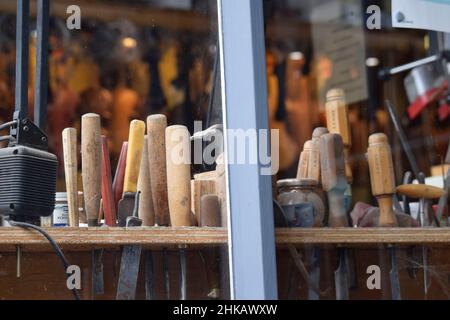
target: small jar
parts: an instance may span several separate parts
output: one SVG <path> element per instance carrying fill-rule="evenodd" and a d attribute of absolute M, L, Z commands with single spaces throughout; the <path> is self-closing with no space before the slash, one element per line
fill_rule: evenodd
<path fill-rule="evenodd" d="M 318 188 L 318 182 L 313 179 L 303 178 L 301 179 L 285 179 L 277 181 L 278 195 L 277 200 L 282 207 L 294 206 L 298 204 L 310 204 L 313 209 L 313 227 L 319 227 L 322 225 L 325 215 L 326 210 L 322 194 Z"/>
<path fill-rule="evenodd" d="M 61 227 L 68 226 L 69 224 L 69 210 L 67 200 L 67 193 L 65 192 L 57 192 L 55 196 L 55 207 L 53 213 L 53 226 L 56 227 Z"/>

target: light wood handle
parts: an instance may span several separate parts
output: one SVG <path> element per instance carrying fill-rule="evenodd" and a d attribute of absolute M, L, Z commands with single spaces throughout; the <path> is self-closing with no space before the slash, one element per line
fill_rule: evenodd
<path fill-rule="evenodd" d="M 100 206 L 101 192 L 101 124 L 99 115 L 92 113 L 82 115 L 81 128 L 81 142 L 82 164 L 82 169 L 83 191 L 86 214 L 89 226 L 94 226 L 98 225 L 98 215 Z"/>
<path fill-rule="evenodd" d="M 423 184 L 403 184 L 405 185 L 400 185 L 396 187 L 396 192 L 402 195 L 412 198 L 418 199 L 422 198 L 429 199 L 437 199 L 444 195 L 445 193 L 444 189 L 429 185 Z"/>
<path fill-rule="evenodd" d="M 210 194 L 206 194 L 201 197 L 200 211 L 201 209 L 200 220 L 200 226 L 205 227 L 220 227 L 221 225 L 220 204 L 219 199 L 216 195 Z"/>
<path fill-rule="evenodd" d="M 304 144 L 303 150 L 300 155 L 297 172 L 297 174 L 296 178 L 299 179 L 307 178 L 308 176 L 308 166 L 310 154 L 311 146 L 311 140 L 307 140 Z"/>
<path fill-rule="evenodd" d="M 63 152 L 64 156 L 65 179 L 69 214 L 69 227 L 75 227 L 79 225 L 78 193 L 77 180 L 77 172 L 78 168 L 77 161 L 77 132 L 75 128 L 67 128 L 62 131 Z"/>
<path fill-rule="evenodd" d="M 127 164 L 125 171 L 124 186 L 123 193 L 136 193 L 137 189 L 137 182 L 139 174 L 140 166 L 141 161 L 144 142 L 145 128 L 145 122 L 138 120 L 132 120 L 130 124 L 129 139 L 128 138 Z"/>
<path fill-rule="evenodd" d="M 166 127 L 166 156 L 167 178 L 167 187 L 169 208 L 171 224 L 176 227 L 183 226 L 189 226 L 192 224 L 191 215 L 191 193 L 190 186 L 191 182 L 190 165 L 191 156 L 190 147 L 190 135 L 188 130 L 185 126 L 177 125 Z"/>
<path fill-rule="evenodd" d="M 203 211 L 201 209 L 201 199 L 203 195 L 210 194 L 216 194 L 216 179 L 209 179 L 207 180 L 191 180 L 191 190 L 192 194 L 191 201 L 191 208 L 194 213 L 197 222 L 200 226 L 202 220 L 201 215 Z"/>
<path fill-rule="evenodd" d="M 165 132 L 167 125 L 167 121 L 166 116 L 159 114 L 154 115 L 150 115 L 147 119 L 148 151 L 149 170 L 151 177 L 151 187 L 153 204 L 155 215 L 155 221 L 157 225 L 166 226 L 170 224 L 170 219 L 168 203 L 167 188 L 166 154 Z"/>
<path fill-rule="evenodd" d="M 151 185 L 151 176 L 149 171 L 148 150 L 148 138 L 146 135 L 144 139 L 144 144 L 140 169 L 137 189 L 141 192 L 140 196 L 139 209 L 139 218 L 142 219 L 142 226 L 152 226 L 155 224 Z"/>
<path fill-rule="evenodd" d="M 123 192 L 124 178 L 125 174 L 126 162 L 128 146 L 128 142 L 126 141 L 124 142 L 123 142 L 116 169 L 112 187 L 113 189 L 115 204 L 116 213 L 117 213 L 118 205 L 119 202 L 122 197 Z"/>
<path fill-rule="evenodd" d="M 345 162 L 345 171 L 348 182 L 351 184 L 353 179 L 352 173 L 348 158 L 351 145 L 351 135 L 348 112 L 348 108 L 345 99 L 345 95 L 343 89 L 335 88 L 337 89 L 332 89 L 327 92 L 325 108 L 326 110 L 327 127 L 330 133 L 336 133 L 341 135 L 343 142 L 345 150 L 344 156 Z"/>
<path fill-rule="evenodd" d="M 367 154 L 369 166 L 371 183 L 372 194 L 376 197 L 379 203 L 380 211 L 380 226 L 384 227 L 397 225 L 396 218 L 392 208 L 392 197 L 395 192 L 395 179 L 392 158 L 391 149 L 386 135 L 382 133 L 371 134 L 369 138 L 369 144 Z"/>
<path fill-rule="evenodd" d="M 102 204 L 104 214 L 105 224 L 112 227 L 116 225 L 116 211 L 114 195 L 112 187 L 111 169 L 110 162 L 109 154 L 108 141 L 107 137 L 102 135 L 101 137 L 102 151 L 102 180 L 101 184 Z"/>
<path fill-rule="evenodd" d="M 322 184 L 323 188 L 327 193 L 329 204 L 329 226 L 334 227 L 348 227 L 348 222 L 344 202 L 344 195 L 347 185 L 345 174 L 345 169 L 342 138 L 339 134 L 329 133 L 321 136 L 320 141 L 320 151 L 321 173 Z"/>
<path fill-rule="evenodd" d="M 308 174 L 307 178 L 313 179 L 320 184 L 321 182 L 320 159 L 320 137 L 323 135 L 328 133 L 328 128 L 318 127 L 313 131 L 310 149 L 308 167 Z"/>

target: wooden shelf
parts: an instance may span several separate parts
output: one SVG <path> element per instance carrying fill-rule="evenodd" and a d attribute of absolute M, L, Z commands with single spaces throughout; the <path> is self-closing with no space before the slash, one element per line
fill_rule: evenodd
<path fill-rule="evenodd" d="M 98 228 L 46 228 L 46 230 L 65 251 L 86 251 L 95 248 L 116 248 L 126 244 L 139 244 L 145 247 L 155 248 L 166 247 L 175 247 L 179 245 L 185 245 L 192 247 L 218 245 L 225 245 L 227 241 L 227 230 L 223 228 L 199 228 L 193 227 L 185 228 L 143 227 L 130 229 L 102 227 Z M 372 246 L 379 244 L 395 244 L 399 245 L 422 244 L 437 246 L 450 246 L 450 228 L 333 228 L 301 229 L 276 229 L 276 241 L 278 245 L 282 246 L 288 243 L 299 245 L 311 244 L 324 245 Z M 52 250 L 45 238 L 35 231 L 19 228 L 1 227 L 0 232 L 0 252 L 11 251 L 15 250 L 16 245 L 21 245 L 25 251 L 48 251 Z"/>

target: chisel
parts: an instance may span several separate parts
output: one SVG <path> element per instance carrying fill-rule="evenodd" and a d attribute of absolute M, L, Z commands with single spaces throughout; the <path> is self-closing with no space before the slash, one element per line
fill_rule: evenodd
<path fill-rule="evenodd" d="M 165 138 L 166 140 L 166 157 L 167 183 L 168 201 L 171 225 L 174 227 L 184 227 L 192 225 L 191 198 L 191 176 L 190 163 L 191 157 L 190 146 L 190 134 L 186 126 L 179 125 L 174 125 L 166 128 Z M 179 253 L 181 273 L 180 282 L 180 300 L 186 300 L 186 253 L 185 248 L 180 246 Z"/>
<path fill-rule="evenodd" d="M 62 133 L 63 150 L 64 158 L 65 178 L 67 197 L 68 206 L 69 212 L 69 227 L 77 227 L 79 224 L 78 193 L 77 180 L 77 173 L 78 169 L 77 160 L 77 133 L 75 128 L 65 128 Z"/>
<path fill-rule="evenodd" d="M 100 115 L 89 113 L 82 116 L 81 125 L 81 142 L 82 164 L 82 175 L 84 203 L 88 225 L 90 227 L 98 226 L 98 215 L 100 207 L 101 191 L 101 126 Z M 94 249 L 92 252 L 92 288 L 93 296 L 103 293 L 103 280 L 102 249 Z"/>
<path fill-rule="evenodd" d="M 148 149 L 148 137 L 145 136 L 139 175 L 137 189 L 140 194 L 140 198 L 138 216 L 142 220 L 142 226 L 154 226 L 154 213 L 151 186 L 151 176 L 149 172 Z M 147 300 L 151 300 L 155 299 L 154 292 L 153 262 L 152 252 L 146 249 L 144 252 L 145 280 L 145 291 Z"/>
<path fill-rule="evenodd" d="M 382 133 L 376 133 L 369 136 L 367 155 L 369 167 L 372 193 L 376 198 L 378 202 L 380 211 L 379 227 L 393 227 L 398 226 L 397 220 L 393 210 L 393 196 L 395 192 L 395 179 L 392 158 L 391 149 L 386 135 Z M 396 251 L 394 246 L 390 246 L 388 249 L 391 260 L 391 267 L 390 276 L 392 300 L 401 300 L 400 286 L 399 282 L 397 261 L 396 258 Z"/>
<path fill-rule="evenodd" d="M 116 212 L 115 201 L 112 186 L 111 170 L 107 137 L 102 135 L 101 137 L 102 151 L 102 182 L 101 186 L 102 202 L 103 210 L 104 214 L 105 224 L 111 227 L 116 226 Z"/>
<path fill-rule="evenodd" d="M 303 150 L 300 155 L 299 160 L 297 171 L 297 175 L 296 178 L 298 179 L 307 178 L 308 176 L 308 166 L 309 158 L 311 147 L 311 140 L 309 140 L 304 143 Z"/>
<path fill-rule="evenodd" d="M 166 153 L 165 132 L 167 125 L 166 115 L 156 114 L 147 117 L 148 154 L 149 170 L 151 177 L 151 187 L 152 197 L 155 219 L 155 223 L 159 226 L 169 226 L 170 220 L 167 191 Z M 168 254 L 167 249 L 163 247 L 162 249 L 162 254 L 164 281 L 164 286 L 166 297 L 166 299 L 170 299 L 170 283 L 168 263 Z"/>
<path fill-rule="evenodd" d="M 338 88 L 327 91 L 325 107 L 327 127 L 330 133 L 336 133 L 341 135 L 343 141 L 344 149 L 345 173 L 347 180 L 347 186 L 344 200 L 346 212 L 349 213 L 352 201 L 352 190 L 351 186 L 353 181 L 353 177 L 351 167 L 349 163 L 349 155 L 352 141 L 351 136 L 349 116 L 348 107 L 346 103 L 344 90 Z M 357 270 L 354 258 L 353 250 L 347 250 L 346 260 L 347 260 L 349 287 L 356 287 L 357 283 Z"/>
<path fill-rule="evenodd" d="M 130 124 L 126 165 L 123 192 L 123 196 L 119 203 L 118 217 L 120 226 L 131 227 L 139 226 L 143 223 L 138 217 L 139 198 L 137 190 L 137 184 L 141 163 L 144 144 L 145 126 L 145 122 L 138 120 L 133 120 Z M 139 270 L 141 250 L 141 245 L 124 245 L 122 252 L 121 264 L 116 296 L 116 300 L 135 300 L 137 281 Z"/>
<path fill-rule="evenodd" d="M 309 153 L 308 162 L 308 171 L 307 178 L 315 180 L 318 184 L 318 188 L 322 188 L 321 181 L 320 156 L 320 138 L 325 134 L 329 133 L 328 129 L 323 127 L 318 127 L 313 130 Z M 306 258 L 308 262 L 309 267 L 309 271 L 311 279 L 314 283 L 314 287 L 320 287 L 320 247 L 313 247 L 305 249 Z M 310 287 L 312 286 L 308 286 L 308 300 L 319 300 L 319 296 L 317 292 Z"/>
<path fill-rule="evenodd" d="M 138 120 L 131 120 L 130 127 L 128 145 L 124 184 L 122 197 L 118 205 L 118 214 L 119 226 L 123 227 L 126 226 L 126 221 L 127 217 L 132 215 L 133 209 L 135 205 L 135 199 L 137 188 L 137 183 L 140 167 L 144 142 L 145 128 L 145 122 Z"/>
<path fill-rule="evenodd" d="M 209 287 L 208 297 L 212 299 L 220 299 L 220 251 L 215 247 L 206 249 L 202 251 L 205 258 L 206 273 L 208 281 Z M 218 195 L 206 194 L 201 197 L 200 209 L 201 211 L 199 225 L 202 227 L 220 227 L 221 225 L 220 205 Z"/>
<path fill-rule="evenodd" d="M 327 192 L 329 212 L 328 225 L 335 228 L 344 227 L 349 227 L 344 202 L 344 195 L 347 185 L 345 174 L 345 167 L 342 138 L 339 134 L 329 133 L 321 136 L 320 141 L 320 152 L 321 174 L 323 189 Z M 348 300 L 348 277 L 346 253 L 346 248 L 338 248 L 339 266 L 335 273 L 335 287 L 337 300 Z"/>

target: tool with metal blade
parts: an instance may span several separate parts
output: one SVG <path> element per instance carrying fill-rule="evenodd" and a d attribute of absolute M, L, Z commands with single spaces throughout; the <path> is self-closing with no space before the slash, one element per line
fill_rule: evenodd
<path fill-rule="evenodd" d="M 321 174 L 323 189 L 327 192 L 329 208 L 328 226 L 337 228 L 349 226 L 346 214 L 344 199 L 344 194 L 347 187 L 347 183 L 345 175 L 345 166 L 342 137 L 338 134 L 329 133 L 320 137 L 320 154 Z M 346 259 L 346 248 L 338 248 L 339 266 L 335 273 L 335 287 L 337 300 L 348 300 L 348 275 Z"/>
<path fill-rule="evenodd" d="M 145 122 L 138 120 L 132 120 L 130 124 L 127 155 L 123 192 L 122 197 L 118 205 L 118 214 L 119 226 L 125 227 L 127 217 L 131 216 L 135 205 L 135 199 L 137 188 L 137 184 L 139 173 L 142 156 L 142 152 L 144 143 L 145 127 Z"/>
<path fill-rule="evenodd" d="M 67 198 L 69 213 L 69 226 L 73 227 L 77 227 L 79 224 L 78 193 L 77 180 L 78 165 L 77 164 L 77 133 L 75 128 L 65 128 L 62 133 L 63 150 L 64 158 L 65 179 L 66 185 Z"/>
<path fill-rule="evenodd" d="M 191 226 L 193 222 L 193 218 L 191 210 L 191 172 L 190 163 L 191 159 L 190 140 L 190 135 L 187 127 L 180 125 L 174 125 L 166 128 L 166 156 L 167 182 L 168 200 L 171 225 L 174 227 L 182 227 Z M 186 254 L 185 247 L 180 246 L 179 253 L 181 273 L 180 282 L 180 300 L 186 300 Z"/>
<path fill-rule="evenodd" d="M 136 289 L 139 270 L 142 247 L 141 245 L 125 245 L 123 248 L 120 268 L 119 279 L 117 287 L 116 300 L 135 300 Z M 138 191 L 135 195 L 135 201 L 133 211 L 131 216 L 127 216 L 126 221 L 126 228 L 138 227 L 142 225 L 142 220 L 138 216 L 140 192 Z"/>
<path fill-rule="evenodd" d="M 104 214 L 105 224 L 111 227 L 116 226 L 116 212 L 115 201 L 112 187 L 111 170 L 107 137 L 105 136 L 101 136 L 102 152 L 102 167 L 101 165 L 102 175 L 101 193 L 102 195 L 102 205 Z"/>
<path fill-rule="evenodd" d="M 416 279 L 417 275 L 416 276 L 416 271 L 418 263 L 416 263 L 416 259 L 414 253 L 415 246 L 410 246 L 412 247 L 407 248 L 407 255 L 408 259 L 407 264 L 407 268 L 408 274 L 411 279 Z M 409 198 L 403 194 L 402 199 L 402 203 L 403 205 L 402 210 L 405 214 L 410 215 L 411 215 L 411 211 L 409 203 Z M 413 175 L 411 171 L 406 171 L 404 174 L 402 183 L 405 184 L 411 184 L 413 179 Z"/>
<path fill-rule="evenodd" d="M 372 194 L 377 198 L 380 210 L 379 227 L 393 227 L 398 226 L 397 220 L 393 210 L 393 196 L 395 192 L 395 180 L 391 150 L 386 135 L 382 133 L 376 133 L 369 136 L 369 146 L 367 152 L 370 173 Z M 398 269 L 396 255 L 396 251 L 394 246 L 390 246 L 388 250 L 391 258 L 391 265 L 390 276 L 392 300 L 401 300 L 400 285 L 398 275 Z"/>
<path fill-rule="evenodd" d="M 87 220 L 89 228 L 98 226 L 98 216 L 100 208 L 101 190 L 101 123 L 99 115 L 92 113 L 82 115 L 81 126 L 81 142 L 83 193 Z M 94 296 L 103 293 L 103 277 L 102 254 L 102 249 L 94 249 L 92 252 L 92 290 Z"/>
<path fill-rule="evenodd" d="M 151 176 L 149 171 L 148 150 L 148 136 L 145 136 L 140 169 L 137 188 L 138 192 L 140 192 L 140 201 L 138 214 L 143 226 L 154 226 L 154 213 L 151 186 Z M 147 300 L 151 300 L 155 299 L 154 287 L 153 264 L 153 258 L 152 251 L 146 249 L 144 252 L 145 280 L 145 291 Z"/>
<path fill-rule="evenodd" d="M 168 193 L 167 184 L 166 155 L 165 131 L 167 126 L 166 115 L 158 114 L 147 116 L 148 155 L 149 169 L 151 180 L 151 187 L 152 199 L 156 224 L 159 226 L 167 226 L 170 224 L 170 220 L 167 191 Z M 164 279 L 164 284 L 166 299 L 170 299 L 170 282 L 169 271 L 168 254 L 167 249 L 163 247 L 162 249 L 162 255 Z"/>

